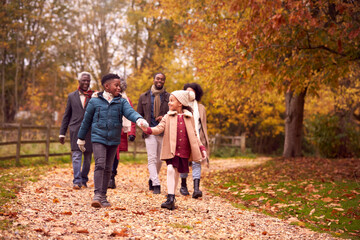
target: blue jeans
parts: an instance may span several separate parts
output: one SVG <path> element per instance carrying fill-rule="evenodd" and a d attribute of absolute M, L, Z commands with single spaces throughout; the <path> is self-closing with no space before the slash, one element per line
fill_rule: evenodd
<path fill-rule="evenodd" d="M 80 151 L 72 151 L 72 159 L 73 171 L 74 175 L 73 184 L 82 185 L 82 184 L 86 184 L 88 181 L 88 175 L 90 168 L 92 153 L 93 152 L 87 152 L 89 151 L 83 153 Z M 84 154 L 84 159 L 82 162 L 82 157 Z"/>
<path fill-rule="evenodd" d="M 99 143 L 93 143 L 93 149 L 95 162 L 94 179 L 94 191 L 95 195 L 101 195 L 105 196 L 107 192 L 108 184 L 110 179 L 114 158 L 116 153 L 117 145 L 111 146 L 106 145 Z"/>
<path fill-rule="evenodd" d="M 201 177 L 201 163 L 196 162 L 192 162 L 192 173 L 193 179 L 200 179 Z M 188 177 L 188 173 L 181 173 L 180 176 L 182 178 L 186 178 Z"/>

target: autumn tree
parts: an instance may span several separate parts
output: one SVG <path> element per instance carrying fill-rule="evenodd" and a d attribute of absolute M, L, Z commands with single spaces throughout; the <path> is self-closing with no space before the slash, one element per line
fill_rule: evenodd
<path fill-rule="evenodd" d="M 23 108 L 30 96 L 37 93 L 29 90 L 40 89 L 43 87 L 43 83 L 52 85 L 51 92 L 57 94 L 51 81 L 61 65 L 59 62 L 60 55 L 56 50 L 56 46 L 63 33 L 59 27 L 67 13 L 67 8 L 65 2 L 37 0 L 32 1 L 1 1 L 1 30 L 0 34 L 1 38 L 0 42 L 1 46 L 1 76 L 2 82 L 1 86 L 2 98 L 2 122 L 13 122 L 17 111 Z M 51 77 L 44 81 L 40 81 L 46 73 Z M 47 113 L 46 109 L 41 110 Z"/>
<path fill-rule="evenodd" d="M 242 86 L 259 85 L 270 91 L 274 90 L 285 93 L 285 139 L 283 156 L 288 157 L 301 156 L 301 146 L 304 104 L 306 95 L 315 95 L 322 86 L 327 85 L 338 86 L 338 79 L 349 72 L 349 67 L 359 62 L 360 25 L 359 21 L 360 7 L 358 1 L 301 1 L 297 0 L 287 1 L 246 1 L 242 0 L 226 1 L 179 1 L 175 2 L 163 0 L 161 4 L 167 15 L 181 24 L 185 30 L 182 35 L 184 44 L 193 58 L 200 77 L 218 86 L 219 94 L 241 91 Z"/>

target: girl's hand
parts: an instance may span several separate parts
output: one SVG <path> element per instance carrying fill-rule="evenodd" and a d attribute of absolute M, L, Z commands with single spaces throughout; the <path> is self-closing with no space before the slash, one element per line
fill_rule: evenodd
<path fill-rule="evenodd" d="M 139 127 L 145 132 L 147 132 L 147 129 L 149 128 L 145 127 L 141 127 L 143 126 Z"/>
<path fill-rule="evenodd" d="M 205 159 L 207 158 L 207 154 L 206 151 L 202 151 L 201 154 L 202 152 L 202 158 Z"/>

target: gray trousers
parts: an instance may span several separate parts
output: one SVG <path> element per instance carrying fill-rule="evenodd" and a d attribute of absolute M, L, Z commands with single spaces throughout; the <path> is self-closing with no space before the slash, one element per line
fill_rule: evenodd
<path fill-rule="evenodd" d="M 94 191 L 95 195 L 101 195 L 105 196 L 107 192 L 108 184 L 111 176 L 111 172 L 114 159 L 116 153 L 117 145 L 113 146 L 109 146 L 99 143 L 93 143 L 93 153 L 95 162 L 94 179 Z"/>

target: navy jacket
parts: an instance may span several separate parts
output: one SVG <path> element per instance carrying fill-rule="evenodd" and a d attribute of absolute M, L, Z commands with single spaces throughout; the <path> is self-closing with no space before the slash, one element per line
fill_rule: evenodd
<path fill-rule="evenodd" d="M 125 116 L 129 120 L 135 123 L 137 119 L 142 118 L 140 114 L 135 111 L 127 101 L 127 100 L 121 97 L 121 95 L 114 97 L 110 104 L 103 96 L 103 92 L 98 93 L 98 98 L 92 98 L 89 102 L 78 134 L 78 138 L 84 140 L 86 135 L 91 127 L 91 141 L 99 143 L 110 146 L 116 145 L 120 144 L 122 125 L 122 117 Z"/>

